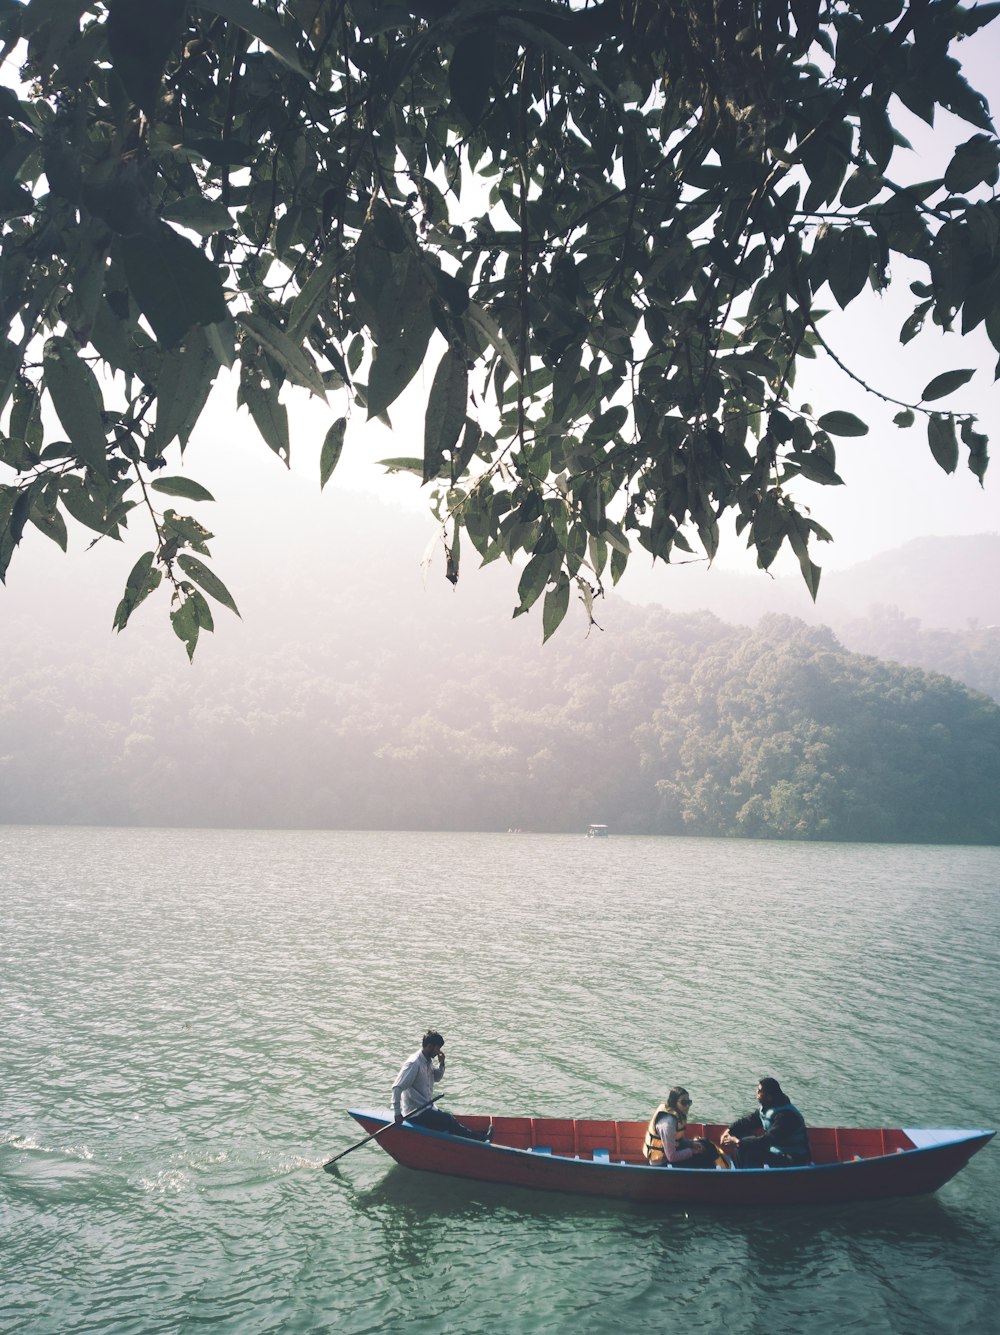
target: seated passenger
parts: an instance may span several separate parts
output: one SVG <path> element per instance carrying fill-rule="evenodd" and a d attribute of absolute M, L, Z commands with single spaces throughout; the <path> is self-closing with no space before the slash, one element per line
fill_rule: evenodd
<path fill-rule="evenodd" d="M 802 1114 L 788 1099 L 777 1080 L 772 1078 L 760 1078 L 755 1092 L 759 1109 L 733 1122 L 720 1139 L 723 1149 L 730 1154 L 737 1168 L 788 1167 L 805 1165 L 812 1162 L 811 1152 L 806 1124 Z"/>
<path fill-rule="evenodd" d="M 690 1096 L 684 1087 L 674 1087 L 652 1115 L 644 1139 L 643 1152 L 650 1165 L 675 1166 L 687 1168 L 714 1168 L 718 1152 L 712 1142 L 700 1137 L 686 1138 L 687 1113 L 691 1105 Z"/>

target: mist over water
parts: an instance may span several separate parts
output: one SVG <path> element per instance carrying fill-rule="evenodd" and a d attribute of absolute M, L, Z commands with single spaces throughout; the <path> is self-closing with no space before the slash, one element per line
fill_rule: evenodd
<path fill-rule="evenodd" d="M 368 1145 L 325 1174 L 322 1162 L 360 1137 L 345 1108 L 385 1103 L 397 1067 L 431 1023 L 447 1035 L 446 1106 L 455 1111 L 641 1117 L 679 1080 L 692 1090 L 696 1118 L 727 1119 L 750 1108 L 757 1075 L 776 1074 L 813 1124 L 997 1126 L 999 849 L 539 836 L 18 828 L 0 828 L 0 1054 L 0 1232 L 4 1241 L 0 1325 L 5 1332 L 341 1332 L 731 1331 L 992 1332 L 1000 1293 L 1000 1158 L 991 1146 L 934 1197 L 832 1209 L 698 1212 L 565 1198 L 409 1173 Z"/>

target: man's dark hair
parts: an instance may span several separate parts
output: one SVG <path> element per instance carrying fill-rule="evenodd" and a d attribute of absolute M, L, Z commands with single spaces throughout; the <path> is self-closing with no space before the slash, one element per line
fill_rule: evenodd
<path fill-rule="evenodd" d="M 442 1035 L 436 1031 L 432 1030 L 428 1030 L 423 1037 L 422 1042 L 422 1046 L 436 1046 L 440 1047 L 444 1045 L 444 1039 Z"/>
<path fill-rule="evenodd" d="M 789 1102 L 777 1079 L 769 1077 L 761 1077 L 757 1081 L 764 1095 L 765 1106 L 772 1107 Z"/>

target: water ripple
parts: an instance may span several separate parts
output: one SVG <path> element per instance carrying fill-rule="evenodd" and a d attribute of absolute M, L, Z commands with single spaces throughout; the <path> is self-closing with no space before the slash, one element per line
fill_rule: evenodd
<path fill-rule="evenodd" d="M 719 1121 L 751 1107 L 756 1076 L 776 1073 L 813 1122 L 995 1124 L 1000 984 L 996 963 L 998 850 L 769 845 L 716 841 L 473 836 L 181 831 L 0 830 L 3 1008 L 0 1012 L 0 1218 L 5 1250 L 0 1326 L 29 1335 L 188 1335 L 209 1326 L 215 1335 L 356 1335 L 405 1329 L 435 1335 L 662 1332 L 666 1317 L 687 1335 L 787 1331 L 986 1335 L 1000 1298 L 996 1266 L 1000 1161 L 989 1151 L 934 1199 L 819 1212 L 676 1211 L 566 1198 L 406 1173 L 370 1144 L 324 1174 L 321 1163 L 360 1138 L 344 1107 L 384 1103 L 397 1065 L 429 1023 L 447 1033 L 446 1107 L 462 1110 L 642 1117 L 673 1082 L 690 1086 L 697 1116 Z"/>

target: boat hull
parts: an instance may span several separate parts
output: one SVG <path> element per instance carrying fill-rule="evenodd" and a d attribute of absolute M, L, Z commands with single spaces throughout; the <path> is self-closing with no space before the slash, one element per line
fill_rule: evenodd
<path fill-rule="evenodd" d="M 351 1114 L 369 1134 L 379 1132 L 378 1142 L 397 1163 L 416 1170 L 533 1189 L 651 1203 L 732 1206 L 823 1204 L 881 1199 L 932 1193 L 953 1177 L 995 1134 L 986 1130 L 895 1132 L 818 1129 L 811 1132 L 817 1158 L 829 1153 L 829 1146 L 866 1136 L 863 1144 L 886 1150 L 866 1156 L 841 1158 L 797 1168 L 717 1170 L 651 1167 L 635 1155 L 635 1144 L 645 1124 L 514 1118 L 497 1118 L 494 1144 L 487 1144 L 409 1125 L 392 1126 L 388 1112 L 352 1110 Z M 558 1139 L 552 1129 L 564 1130 L 569 1124 L 580 1147 L 579 1153 L 555 1152 L 545 1141 Z M 503 1141 L 524 1139 L 503 1124 L 531 1122 L 534 1143 L 522 1146 Z M 613 1139 L 604 1129 L 614 1126 L 616 1143 L 598 1150 L 589 1131 L 595 1126 L 606 1141 Z M 468 1116 L 461 1119 L 475 1127 L 487 1125 L 489 1118 Z M 692 1134 L 718 1134 L 720 1127 L 690 1127 Z"/>

